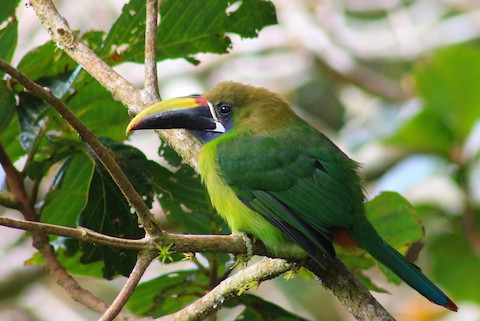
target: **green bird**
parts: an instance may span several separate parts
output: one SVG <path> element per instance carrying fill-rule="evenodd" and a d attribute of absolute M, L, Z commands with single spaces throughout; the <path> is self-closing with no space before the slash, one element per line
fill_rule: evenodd
<path fill-rule="evenodd" d="M 183 128 L 190 131 L 202 144 L 199 160 L 199 170 L 214 207 L 225 220 L 233 232 L 243 231 L 261 240 L 273 255 L 309 256 L 324 268 L 326 258 L 335 258 L 334 241 L 344 246 L 359 245 L 430 301 L 453 311 L 457 311 L 457 306 L 413 264 L 383 240 L 367 219 L 364 206 L 364 196 L 358 171 L 359 165 L 345 154 L 329 139 L 296 115 L 283 97 L 264 89 L 232 82 L 222 82 L 201 96 L 174 98 L 157 103 L 145 109 L 134 118 L 126 130 Z"/>

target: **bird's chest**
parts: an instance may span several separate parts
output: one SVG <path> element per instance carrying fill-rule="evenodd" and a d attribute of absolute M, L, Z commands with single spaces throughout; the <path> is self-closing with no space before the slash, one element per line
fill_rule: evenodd
<path fill-rule="evenodd" d="M 220 171 L 216 157 L 214 148 L 209 148 L 208 146 L 204 146 L 200 156 L 199 163 L 202 180 L 206 187 L 210 197 L 212 204 L 220 215 L 227 221 L 227 223 L 233 232 L 240 230 L 251 233 L 250 222 L 260 215 L 251 210 L 242 203 L 231 188 L 220 175 Z"/>
<path fill-rule="evenodd" d="M 206 185 L 212 204 L 220 215 L 225 219 L 232 232 L 241 231 L 251 234 L 260 239 L 267 245 L 277 242 L 285 242 L 283 234 L 269 223 L 259 214 L 248 207 L 240 201 L 235 193 L 232 189 L 221 176 L 221 172 L 216 158 L 215 147 L 205 145 L 200 155 L 199 161 L 199 165 L 203 183 Z"/>

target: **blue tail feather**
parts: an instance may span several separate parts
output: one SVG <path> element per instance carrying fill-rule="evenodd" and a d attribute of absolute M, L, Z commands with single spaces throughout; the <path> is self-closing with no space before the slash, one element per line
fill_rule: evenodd
<path fill-rule="evenodd" d="M 458 309 L 451 299 L 447 296 L 431 281 L 421 272 L 420 268 L 410 262 L 403 256 L 380 237 L 371 224 L 366 221 L 354 225 L 352 232 L 353 236 L 358 243 L 376 259 L 392 271 L 405 282 L 433 303 L 437 304 L 453 311 L 457 311 Z"/>

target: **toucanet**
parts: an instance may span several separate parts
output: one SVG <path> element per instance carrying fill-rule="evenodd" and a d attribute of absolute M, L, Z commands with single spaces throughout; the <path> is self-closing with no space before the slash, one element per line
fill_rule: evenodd
<path fill-rule="evenodd" d="M 367 219 L 364 206 L 365 199 L 358 170 L 358 165 L 325 136 L 296 115 L 283 97 L 264 89 L 232 82 L 222 82 L 203 95 L 169 99 L 150 106 L 137 115 L 128 126 L 127 130 L 184 128 L 190 131 L 202 144 L 199 160 L 199 169 L 214 206 L 233 231 L 243 231 L 261 240 L 273 255 L 309 256 L 324 268 L 326 258 L 336 256 L 333 244 L 361 246 L 375 258 L 430 301 L 456 312 L 457 306 L 413 264 L 383 240 Z"/>

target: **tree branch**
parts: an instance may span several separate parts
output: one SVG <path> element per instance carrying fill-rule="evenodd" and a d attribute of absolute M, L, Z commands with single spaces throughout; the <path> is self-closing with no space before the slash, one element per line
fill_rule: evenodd
<path fill-rule="evenodd" d="M 386 311 L 384 307 L 380 305 L 367 289 L 338 258 L 328 261 L 328 269 L 323 269 L 314 261 L 309 259 L 306 263 L 305 267 L 317 276 L 319 283 L 332 293 L 340 302 L 357 320 L 366 321 L 395 321 L 395 319 Z"/>
<path fill-rule="evenodd" d="M 149 100 L 157 101 L 161 100 L 158 88 L 157 69 L 157 38 L 158 16 L 158 0 L 146 0 L 146 22 L 145 45 L 145 70 L 144 89 L 142 90 L 142 94 L 147 96 Z"/>
<path fill-rule="evenodd" d="M 49 104 L 75 129 L 83 141 L 87 143 L 109 173 L 125 197 L 135 210 L 141 224 L 149 236 L 153 237 L 161 235 L 162 233 L 154 217 L 140 195 L 137 192 L 129 180 L 115 160 L 110 150 L 105 147 L 95 136 L 88 127 L 85 126 L 65 104 L 48 90 L 34 82 L 21 72 L 8 64 L 4 60 L 0 59 L 0 69 L 15 79 L 31 93 Z M 22 193 L 20 190 L 19 194 L 14 193 L 21 197 Z"/>
<path fill-rule="evenodd" d="M 123 308 L 132 294 L 139 282 L 141 278 L 144 274 L 147 268 L 151 262 L 157 255 L 157 251 L 143 251 L 138 254 L 136 264 L 124 286 L 111 305 L 98 321 L 112 321 L 119 313 Z"/>
<path fill-rule="evenodd" d="M 240 271 L 236 274 L 223 281 L 217 286 L 201 298 L 197 300 L 185 308 L 173 314 L 159 318 L 158 321 L 167 321 L 174 320 L 191 321 L 202 320 L 206 317 L 220 308 L 225 300 L 240 295 L 244 292 L 256 286 L 261 282 L 274 278 L 292 268 L 293 264 L 281 259 L 265 258 L 251 266 Z"/>
<path fill-rule="evenodd" d="M 67 227 L 38 222 L 19 220 L 6 217 L 0 217 L 0 225 L 23 230 L 33 231 L 60 236 L 72 238 L 98 245 L 127 250 L 135 250 L 137 251 L 149 249 L 156 249 L 155 244 L 151 241 L 145 239 L 135 240 L 126 239 L 108 236 L 82 227 L 76 228 Z"/>

